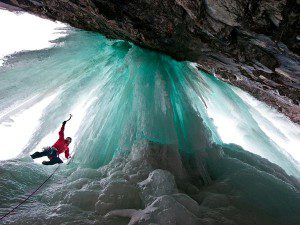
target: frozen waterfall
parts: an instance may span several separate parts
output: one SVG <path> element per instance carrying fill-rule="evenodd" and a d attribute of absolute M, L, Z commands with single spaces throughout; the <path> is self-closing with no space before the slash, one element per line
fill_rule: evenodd
<path fill-rule="evenodd" d="M 140 48 L 126 41 L 108 40 L 101 35 L 64 27 L 60 24 L 58 38 L 45 47 L 22 49 L 27 50 L 6 57 L 0 69 L 0 164 L 0 213 L 4 213 L 51 173 L 54 168 L 33 163 L 28 154 L 54 143 L 61 122 L 71 113 L 75 116 L 66 128 L 66 135 L 74 137 L 71 147 L 74 158 L 70 165 L 64 164 L 50 184 L 14 215 L 3 222 L 9 224 L 42 223 L 47 220 L 51 224 L 124 224 L 122 220 L 114 220 L 110 223 L 109 217 L 114 215 L 145 220 L 145 215 L 160 224 L 164 224 L 155 210 L 163 210 L 167 204 L 176 205 L 179 201 L 188 211 L 199 210 L 194 212 L 190 224 L 207 224 L 205 218 L 219 221 L 221 217 L 233 219 L 240 224 L 264 223 L 292 224 L 299 219 L 299 195 L 300 127 L 276 111 L 237 88 L 220 81 L 212 75 L 197 70 L 196 65 L 189 62 L 178 62 L 165 55 Z M 127 204 L 113 195 L 123 194 Z M 161 186 L 161 190 L 154 190 L 155 185 Z M 144 209 L 138 213 L 132 209 Z M 241 217 L 231 216 L 234 212 Z M 171 204 L 173 197 L 177 203 Z M 2 51 L 0 56 L 8 55 Z M 220 208 L 224 210 L 213 211 Z"/>

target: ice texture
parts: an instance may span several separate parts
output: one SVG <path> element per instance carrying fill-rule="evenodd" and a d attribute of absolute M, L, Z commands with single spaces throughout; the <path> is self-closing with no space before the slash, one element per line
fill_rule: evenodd
<path fill-rule="evenodd" d="M 133 224 L 145 225 L 150 224 L 177 224 L 181 225 L 190 224 L 297 224 L 300 218 L 299 212 L 300 208 L 299 193 L 300 185 L 298 180 L 286 174 L 284 170 L 260 156 L 245 151 L 238 146 L 232 145 L 215 145 L 208 149 L 205 159 L 208 171 L 211 176 L 211 184 L 207 185 L 199 183 L 192 174 L 187 174 L 184 182 L 193 184 L 195 188 L 193 192 L 180 188 L 184 186 L 181 179 L 176 180 L 171 167 L 160 168 L 159 163 L 153 164 L 154 159 L 158 159 L 163 163 L 173 158 L 172 153 L 159 156 L 152 154 L 159 149 L 163 149 L 169 146 L 153 142 L 143 145 L 150 154 L 142 157 L 118 155 L 108 164 L 98 169 L 88 169 L 64 165 L 51 182 L 26 205 L 5 220 L 3 224 L 25 224 L 30 223 L 39 224 L 47 220 L 46 224 L 108 224 L 112 225 Z M 26 183 L 28 189 L 32 188 L 37 182 L 28 183 L 24 181 L 33 173 L 37 174 L 45 168 L 38 164 L 31 171 L 20 176 L 23 172 L 14 167 L 15 177 L 5 177 L 12 182 Z M 17 203 L 18 199 L 12 200 L 8 192 L 7 197 L 1 195 L 1 202 Z M 17 185 L 10 193 L 25 193 L 24 186 Z M 24 162 L 18 162 L 18 168 L 25 168 L 31 164 Z M 16 162 L 5 162 L 1 169 L 1 173 L 5 173 L 4 168 Z M 186 171 L 190 164 L 186 162 L 182 164 L 182 169 Z M 8 181 L 2 179 L 1 184 Z"/>
<path fill-rule="evenodd" d="M 274 112 L 268 113 L 265 105 L 258 107 L 253 99 L 239 90 L 221 82 L 211 75 L 200 72 L 190 62 L 178 62 L 165 55 L 140 48 L 124 41 L 111 41 L 93 33 L 74 30 L 66 37 L 56 41 L 60 43 L 51 49 L 12 55 L 0 69 L 0 126 L 10 126 L 13 130 L 17 123 L 15 118 L 40 103 L 47 97 L 51 97 L 37 118 L 37 124 L 28 123 L 24 128 L 30 137 L 24 148 L 18 149 L 20 155 L 0 162 L 0 210 L 1 216 L 18 203 L 52 173 L 56 166 L 48 167 L 32 162 L 28 155 L 55 140 L 61 123 L 70 111 L 75 115 L 66 127 L 66 136 L 73 136 L 72 151 L 73 158 L 71 164 L 63 164 L 50 181 L 33 197 L 13 214 L 4 219 L 3 224 L 104 224 L 111 225 L 134 224 L 155 224 L 159 225 L 174 224 L 237 224 L 241 225 L 266 224 L 298 224 L 300 220 L 299 177 L 299 163 L 294 155 L 300 133 L 299 127 L 280 117 L 281 124 L 274 123 Z M 0 144 L 1 151 L 10 152 L 9 147 Z M 225 123 L 225 128 L 221 125 L 220 120 Z M 284 128 L 283 123 L 292 129 Z"/>

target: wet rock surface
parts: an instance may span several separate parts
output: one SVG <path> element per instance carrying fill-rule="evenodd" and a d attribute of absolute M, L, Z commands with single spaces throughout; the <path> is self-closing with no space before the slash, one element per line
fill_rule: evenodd
<path fill-rule="evenodd" d="M 75 27 L 101 33 L 110 38 L 125 39 L 143 47 L 160 51 L 180 60 L 188 60 L 199 63 L 199 68 L 209 72 L 215 72 L 219 78 L 245 90 L 259 99 L 276 108 L 295 122 L 300 123 L 300 65 L 299 54 L 300 50 L 299 1 L 293 0 L 278 0 L 274 1 L 266 0 L 256 1 L 250 0 L 246 1 L 234 0 L 221 1 L 209 0 L 180 0 L 152 1 L 144 0 L 140 1 L 98 0 L 74 0 L 70 1 L 50 0 L 37 1 L 25 0 L 4 0 L 3 2 L 44 17 L 65 22 Z"/>

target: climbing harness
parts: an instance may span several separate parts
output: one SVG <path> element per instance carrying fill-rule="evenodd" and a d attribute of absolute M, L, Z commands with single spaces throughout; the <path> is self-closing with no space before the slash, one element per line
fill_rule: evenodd
<path fill-rule="evenodd" d="M 59 164 L 50 176 L 41 184 L 40 185 L 40 186 L 29 195 L 21 202 L 11 210 L 7 213 L 5 215 L 1 216 L 0 221 L 2 221 L 2 220 L 13 212 L 23 204 L 31 197 L 46 183 L 55 173 L 60 167 L 60 164 Z M 72 160 L 75 154 L 74 154 L 72 158 L 67 162 L 67 165 L 69 165 L 69 164 Z M 65 121 L 67 122 L 72 118 L 72 114 L 70 114 L 69 119 Z"/>
<path fill-rule="evenodd" d="M 32 196 L 48 181 L 54 174 L 59 168 L 60 166 L 59 164 L 56 169 L 54 171 L 43 183 L 26 198 L 11 210 L 0 218 L 0 220 L 2 220 L 7 216 L 11 214 L 13 212 L 19 207 L 23 204 Z"/>
<path fill-rule="evenodd" d="M 23 204 L 32 196 L 49 180 L 55 173 L 60 167 L 61 164 L 59 164 L 50 176 L 35 190 L 21 202 L 11 210 L 0 218 L 0 222 L 2 220 L 13 212 L 19 207 Z M 68 165 L 69 165 L 74 158 L 75 154 L 74 154 L 70 160 L 65 164 Z"/>

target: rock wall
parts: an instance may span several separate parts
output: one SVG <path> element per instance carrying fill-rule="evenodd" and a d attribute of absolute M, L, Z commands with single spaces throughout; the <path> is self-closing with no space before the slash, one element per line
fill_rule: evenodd
<path fill-rule="evenodd" d="M 300 62 L 299 58 L 300 46 L 300 25 L 299 20 L 300 4 L 299 0 L 229 0 L 225 1 L 217 0 L 166 0 L 162 1 L 150 0 L 129 1 L 125 0 L 43 0 L 39 1 L 27 0 L 4 0 L 3 2 L 44 17 L 65 22 L 75 27 L 101 33 L 110 38 L 125 39 L 143 47 L 163 52 L 179 60 L 190 60 L 199 64 L 199 68 L 211 72 L 215 72 L 218 77 L 249 92 L 259 99 L 276 108 L 288 116 L 295 122 L 300 123 Z"/>

